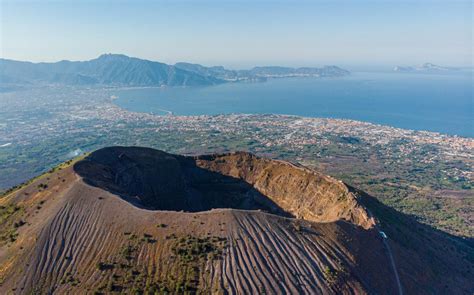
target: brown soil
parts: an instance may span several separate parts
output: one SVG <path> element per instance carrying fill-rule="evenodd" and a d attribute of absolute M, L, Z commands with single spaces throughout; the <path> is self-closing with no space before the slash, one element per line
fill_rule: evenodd
<path fill-rule="evenodd" d="M 97 151 L 72 166 L 50 173 L 0 200 L 2 208 L 0 251 L 1 294 L 55 293 L 59 294 L 110 293 L 160 293 L 287 294 L 368 293 L 397 294 L 398 290 L 386 248 L 378 231 L 378 226 L 388 233 L 403 288 L 406 294 L 442 293 L 448 289 L 457 294 L 470 293 L 474 290 L 472 244 L 432 230 L 382 205 L 364 193 L 348 187 L 341 182 L 303 167 L 284 162 L 260 158 L 247 153 L 238 153 L 193 157 L 177 156 L 146 148 L 113 147 Z M 376 228 L 371 212 L 380 223 Z"/>

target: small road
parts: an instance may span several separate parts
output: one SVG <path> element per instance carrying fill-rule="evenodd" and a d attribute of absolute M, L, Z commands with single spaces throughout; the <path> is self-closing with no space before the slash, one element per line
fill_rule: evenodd
<path fill-rule="evenodd" d="M 387 240 L 389 238 L 380 237 L 382 238 L 383 243 L 387 251 L 390 261 L 393 273 L 394 273 L 395 280 L 397 284 L 398 288 L 398 293 L 399 295 L 403 295 L 403 291 L 399 276 L 398 271 L 396 267 L 395 260 L 392 253 L 390 246 Z M 380 228 L 379 227 L 375 218 L 374 217 L 375 223 L 375 227 L 379 234 L 381 236 L 380 232 L 381 232 Z M 373 219 L 373 214 L 367 209 L 368 212 L 371 218 L 372 217 Z"/>
<path fill-rule="evenodd" d="M 396 282 L 398 287 L 398 291 L 399 295 L 403 295 L 403 292 L 398 272 L 396 267 L 394 258 L 389 244 L 385 238 L 382 238 L 384 244 L 387 250 L 388 255 L 390 259 L 393 272 L 395 276 Z"/>

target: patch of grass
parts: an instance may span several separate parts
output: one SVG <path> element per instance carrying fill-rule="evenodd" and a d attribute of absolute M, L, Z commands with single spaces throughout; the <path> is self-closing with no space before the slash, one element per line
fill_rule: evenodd
<path fill-rule="evenodd" d="M 121 256 L 127 260 L 131 260 L 132 258 L 132 256 L 135 252 L 137 248 L 129 244 L 125 246 L 121 249 Z"/>
<path fill-rule="evenodd" d="M 16 241 L 17 235 L 18 237 L 17 229 L 26 224 L 26 223 L 22 218 L 24 211 L 23 207 L 17 205 L 13 203 L 5 206 L 0 206 L 0 244 L 8 243 L 8 242 L 12 243 Z"/>
<path fill-rule="evenodd" d="M 293 224 L 294 230 L 297 232 L 301 232 L 303 228 L 300 222 L 296 221 Z"/>
<path fill-rule="evenodd" d="M 48 185 L 44 183 L 41 183 L 37 185 L 38 189 L 41 189 L 39 190 L 43 189 L 44 190 L 48 188 Z"/>
<path fill-rule="evenodd" d="M 115 265 L 102 262 L 99 262 L 96 264 L 96 268 L 100 271 L 110 270 L 114 268 L 114 266 Z"/>
<path fill-rule="evenodd" d="M 66 276 L 59 282 L 62 284 L 70 284 L 72 286 L 77 286 L 81 284 L 80 280 L 76 278 L 70 273 L 66 273 Z"/>
<path fill-rule="evenodd" d="M 141 240 L 142 242 L 149 243 L 151 244 L 156 242 L 155 238 L 154 240 L 152 236 L 152 235 L 144 233 L 143 236 L 143 238 Z"/>
<path fill-rule="evenodd" d="M 339 275 L 337 270 L 333 269 L 328 266 L 326 266 L 323 271 L 323 274 L 326 281 L 331 285 L 335 284 L 337 282 L 338 278 Z"/>
<path fill-rule="evenodd" d="M 188 236 L 180 238 L 173 249 L 173 253 L 183 261 L 186 262 L 196 261 L 200 259 L 215 258 L 219 258 L 222 254 L 222 249 L 226 244 L 226 240 L 218 237 L 209 238 L 211 237 L 200 238 L 188 235 Z"/>
<path fill-rule="evenodd" d="M 25 223 L 26 225 L 26 222 L 22 220 L 19 221 L 14 223 L 14 227 L 17 228 L 18 228 L 24 225 Z"/>

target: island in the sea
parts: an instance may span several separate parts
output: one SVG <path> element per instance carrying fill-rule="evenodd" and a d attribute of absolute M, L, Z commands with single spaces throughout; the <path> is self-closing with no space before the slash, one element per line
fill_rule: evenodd
<path fill-rule="evenodd" d="M 437 65 L 430 63 L 425 63 L 420 65 L 414 66 L 395 66 L 392 71 L 399 72 L 424 72 L 428 73 L 433 72 L 442 72 L 457 71 L 461 69 L 454 67 L 449 67 Z"/>

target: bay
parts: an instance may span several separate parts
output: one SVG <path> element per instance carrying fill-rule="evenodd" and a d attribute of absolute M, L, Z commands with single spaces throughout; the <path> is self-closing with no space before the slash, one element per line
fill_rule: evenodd
<path fill-rule="evenodd" d="M 151 113 L 159 115 L 210 115 L 236 113 L 259 114 L 285 114 L 312 117 L 320 117 L 358 120 L 408 129 L 431 131 L 474 138 L 473 101 L 473 87 L 472 72 L 462 72 L 454 74 L 399 73 L 391 72 L 354 72 L 350 76 L 339 78 L 294 78 L 272 79 L 262 83 L 228 83 L 215 86 L 201 87 L 166 88 L 147 88 L 120 90 L 116 93 L 117 99 L 113 101 L 119 106 L 129 111 Z"/>

